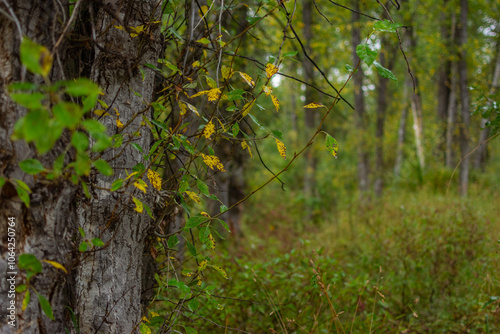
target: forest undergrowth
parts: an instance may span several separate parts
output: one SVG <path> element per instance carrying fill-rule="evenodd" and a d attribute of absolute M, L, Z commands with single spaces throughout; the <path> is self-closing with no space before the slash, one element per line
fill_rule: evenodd
<path fill-rule="evenodd" d="M 217 287 L 214 294 L 224 308 L 216 313 L 208 307 L 200 310 L 214 322 L 202 322 L 200 332 L 237 333 L 234 328 L 253 333 L 498 333 L 500 329 L 500 315 L 499 300 L 500 290 L 498 253 L 500 248 L 500 224 L 499 192 L 493 179 L 486 179 L 483 175 L 495 175 L 487 173 L 477 176 L 467 199 L 460 198 L 452 191 L 446 196 L 444 186 L 447 181 L 439 177 L 433 179 L 442 181 L 437 190 L 433 181 L 416 188 L 402 184 L 389 188 L 383 198 L 360 206 L 354 199 L 337 201 L 335 206 L 323 205 L 315 222 L 306 222 L 300 206 L 289 192 L 279 196 L 271 191 L 263 193 L 244 209 L 243 235 L 239 237 L 232 236 L 223 244 L 226 269 L 229 279 Z"/>

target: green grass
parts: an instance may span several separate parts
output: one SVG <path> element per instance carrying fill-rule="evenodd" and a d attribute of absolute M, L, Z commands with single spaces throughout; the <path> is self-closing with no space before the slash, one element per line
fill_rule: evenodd
<path fill-rule="evenodd" d="M 278 203 L 271 200 L 254 202 L 244 218 L 244 238 L 224 243 L 222 262 L 230 278 L 217 286 L 216 295 L 232 298 L 219 300 L 224 306 L 223 311 L 215 311 L 208 306 L 200 309 L 201 314 L 223 327 L 204 321 L 198 323 L 198 332 L 235 332 L 226 328 L 232 327 L 254 333 L 397 333 L 407 330 L 412 333 L 493 333 L 500 332 L 500 323 L 498 301 L 485 307 L 491 297 L 500 295 L 499 272 L 500 226 L 499 197 L 496 190 L 478 191 L 485 188 L 472 186 L 471 194 L 466 201 L 451 194 L 447 197 L 430 187 L 411 192 L 389 191 L 384 200 L 362 207 L 346 202 L 337 204 L 334 212 L 324 209 L 318 214 L 320 223 L 301 221 L 300 203 L 284 200 Z"/>

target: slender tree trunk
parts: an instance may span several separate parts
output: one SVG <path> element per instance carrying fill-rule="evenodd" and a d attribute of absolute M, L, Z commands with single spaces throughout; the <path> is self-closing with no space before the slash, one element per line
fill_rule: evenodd
<path fill-rule="evenodd" d="M 419 89 L 418 77 L 414 73 L 415 87 L 415 91 L 410 92 L 410 102 L 413 118 L 413 126 L 415 137 L 416 151 L 420 169 L 420 174 L 425 167 L 425 157 L 423 143 L 423 121 L 422 104 Z M 414 34 L 413 29 L 409 28 L 410 29 L 406 29 L 406 35 L 407 41 L 409 48 L 413 53 L 417 48 L 417 40 Z"/>
<path fill-rule="evenodd" d="M 469 152 L 470 135 L 469 131 L 470 115 L 470 96 L 468 86 L 467 67 L 467 49 L 466 51 L 467 35 L 468 9 L 468 0 L 461 0 L 460 23 L 459 31 L 458 35 L 460 55 L 458 66 L 460 93 L 461 108 L 460 141 L 462 162 L 460 165 L 460 184 L 459 191 L 462 196 L 467 196 L 469 176 L 470 157 L 464 158 Z"/>
<path fill-rule="evenodd" d="M 481 126 L 482 130 L 480 134 L 479 143 L 481 145 L 477 150 L 474 163 L 474 167 L 478 169 L 483 169 L 485 164 L 487 160 L 488 152 L 488 148 L 487 143 L 482 144 L 489 138 L 490 128 L 485 126 L 489 119 L 481 119 Z M 494 96 L 497 92 L 500 85 L 500 42 L 497 41 L 496 55 L 493 76 L 489 93 L 490 97 Z"/>
<path fill-rule="evenodd" d="M 457 108 L 458 104 L 457 100 L 458 78 L 458 65 L 456 60 L 451 61 L 450 84 L 450 90 L 448 106 L 447 117 L 446 144 L 446 165 L 448 168 L 452 168 L 456 165 L 455 156 L 454 144 L 457 113 Z M 453 12 L 452 17 L 451 33 L 452 49 L 456 50 L 457 46 L 456 35 L 456 16 Z"/>
<path fill-rule="evenodd" d="M 446 142 L 447 114 L 449 107 L 448 105 L 450 100 L 451 84 L 450 80 L 451 76 L 451 62 L 449 52 L 452 52 L 450 45 L 451 41 L 450 39 L 451 35 L 450 22 L 448 11 L 446 10 L 449 0 L 443 0 L 441 18 L 441 39 L 444 46 L 445 53 L 441 57 L 440 66 L 438 72 L 438 76 L 437 107 L 437 115 L 440 122 L 440 129 L 442 129 L 442 138 L 439 144 L 440 152 L 446 152 Z M 443 158 L 446 162 L 446 153 Z"/>
<path fill-rule="evenodd" d="M 369 156 L 367 150 L 367 142 L 366 138 L 367 126 L 366 113 L 363 89 L 363 82 L 364 74 L 361 65 L 353 76 L 354 88 L 355 125 L 358 136 L 357 150 L 358 160 L 358 178 L 360 194 L 362 201 L 366 200 L 366 194 L 370 187 L 369 180 Z M 351 20 L 352 26 L 352 35 L 351 39 L 352 45 L 352 50 L 353 64 L 355 65 L 359 63 L 359 58 L 356 53 L 356 48 L 361 42 L 360 17 L 359 13 L 353 12 Z M 359 0 L 356 0 L 353 5 L 354 9 L 359 12 Z"/>
<path fill-rule="evenodd" d="M 303 182 L 304 195 L 306 199 L 310 199 L 315 196 L 313 190 L 315 187 L 316 158 L 314 154 L 314 150 L 310 149 L 306 151 L 306 159 L 305 157 L 306 167 L 304 173 L 304 184 Z M 313 15 L 314 7 L 313 0 L 305 0 L 302 13 L 304 26 L 303 31 L 304 38 L 303 39 L 306 52 L 311 56 L 312 52 L 311 44 L 313 40 Z M 304 117 L 305 121 L 305 131 L 306 137 L 310 137 L 315 129 L 317 119 L 316 115 L 317 113 L 306 108 Z M 308 83 L 314 84 L 315 78 L 313 64 L 308 60 L 303 61 L 304 80 Z M 308 86 L 305 87 L 305 104 L 316 102 L 317 95 L 315 90 Z M 306 208 L 307 216 L 307 220 L 312 219 L 312 207 Z"/>
<path fill-rule="evenodd" d="M 398 132 L 397 149 L 394 169 L 394 173 L 397 180 L 401 174 L 401 170 L 403 159 L 404 144 L 406 132 L 406 126 L 408 110 L 407 105 L 402 108 Z"/>

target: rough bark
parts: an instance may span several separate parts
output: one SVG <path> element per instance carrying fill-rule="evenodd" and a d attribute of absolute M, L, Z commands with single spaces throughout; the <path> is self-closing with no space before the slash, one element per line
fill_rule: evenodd
<path fill-rule="evenodd" d="M 369 156 L 367 150 L 367 138 L 366 140 L 367 125 L 365 104 L 363 88 L 363 83 L 364 73 L 360 65 L 357 71 L 353 76 L 354 90 L 355 126 L 358 134 L 357 152 L 358 160 L 357 164 L 358 174 L 358 180 L 360 195 L 362 201 L 366 200 L 366 193 L 369 189 Z M 356 52 L 356 46 L 361 43 L 360 16 L 357 12 L 353 12 L 351 17 L 352 29 L 351 35 L 353 64 L 356 65 L 360 60 Z M 359 12 L 359 1 L 355 1 L 353 8 Z"/>
<path fill-rule="evenodd" d="M 69 318 L 68 307 L 72 309 L 79 320 L 81 333 L 127 333 L 138 332 L 137 326 L 141 316 L 142 267 L 150 263 L 144 253 L 146 233 L 151 226 L 151 220 L 135 212 L 130 197 L 122 197 L 97 188 L 109 188 L 114 179 L 125 176 L 125 169 L 129 170 L 143 158 L 140 154 L 129 147 L 120 154 L 118 150 L 109 149 L 101 158 L 109 160 L 116 173 L 112 178 L 91 173 L 88 182 L 92 198 L 87 201 L 79 188 L 64 180 L 47 183 L 21 172 L 17 166 L 20 160 L 37 157 L 45 166 L 50 167 L 55 159 L 63 150 L 69 139 L 66 134 L 49 153 L 39 157 L 32 146 L 22 141 L 12 142 L 10 138 L 14 122 L 27 112 L 7 98 L 5 86 L 20 79 L 19 45 L 20 39 L 15 22 L 2 18 L 0 29 L 2 36 L 11 36 L 0 43 L 1 110 L 0 127 L 2 177 L 24 180 L 32 189 L 30 209 L 21 203 L 16 195 L 8 192 L 11 186 L 3 187 L 0 203 L 2 219 L 0 230 L 5 237 L 5 217 L 12 216 L 17 219 L 17 254 L 32 253 L 40 259 L 57 261 L 68 269 L 69 275 L 44 264 L 44 271 L 31 281 L 38 293 L 44 295 L 51 303 L 56 321 L 52 321 L 43 314 L 34 295 L 26 311 L 21 312 L 21 294 L 17 298 L 18 314 L 18 333 L 64 333 L 66 329 L 77 332 Z M 147 35 L 132 39 L 127 32 L 113 28 L 114 25 L 135 26 L 158 20 L 160 7 L 157 0 L 137 1 L 110 0 L 92 4 L 78 14 L 92 30 L 89 37 L 94 50 L 88 50 L 91 78 L 99 84 L 104 94 L 101 98 L 113 109 L 117 109 L 124 124 L 131 121 L 124 134 L 125 139 L 135 131 L 142 133 L 135 140 L 145 151 L 149 150 L 151 138 L 149 131 L 140 125 L 141 117 L 131 118 L 147 108 L 153 92 L 153 72 L 146 72 L 143 81 L 137 65 L 155 62 L 159 53 L 158 42 L 158 26 L 152 26 Z M 5 1 L 0 6 L 10 3 L 24 34 L 56 53 L 51 81 L 80 76 L 82 60 L 73 54 L 65 37 L 55 50 L 54 45 L 69 21 L 68 1 Z M 108 244 L 97 251 L 79 255 L 78 227 L 82 227 L 88 238 L 98 237 Z M 114 118 L 103 120 L 110 135 L 118 132 Z M 1 323 L 0 332 L 5 333 L 15 332 Z M 151 205 L 150 200 L 135 193 L 136 197 Z M 2 306 L 6 295 L 2 293 L 0 297 Z M 71 34 L 72 24 L 66 33 Z M 2 7 L 3 12 L 10 11 Z"/>

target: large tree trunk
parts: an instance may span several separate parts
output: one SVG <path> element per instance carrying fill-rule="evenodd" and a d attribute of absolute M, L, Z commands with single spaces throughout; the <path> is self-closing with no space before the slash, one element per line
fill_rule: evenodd
<path fill-rule="evenodd" d="M 468 86 L 467 67 L 467 49 L 466 51 L 467 35 L 468 7 L 468 0 L 461 0 L 460 23 L 458 36 L 459 42 L 460 58 L 458 64 L 461 110 L 460 138 L 460 142 L 462 161 L 460 165 L 460 184 L 459 191 L 462 196 L 466 196 L 468 189 L 470 157 L 465 158 L 469 152 L 469 147 L 470 135 L 469 131 L 470 115 L 470 96 Z"/>
<path fill-rule="evenodd" d="M 20 41 L 16 20 L 24 34 L 51 50 L 69 21 L 68 1 L 33 2 L 29 1 L 8 1 L 0 3 L 3 12 L 12 13 L 4 4 L 9 3 L 16 17 L 13 22 L 2 18 L 0 29 L 3 37 L 0 47 L 1 104 L 0 134 L 2 143 L 2 173 L 4 177 L 23 179 L 32 189 L 30 209 L 26 208 L 17 197 L 10 194 L 8 185 L 2 189 L 1 207 L 2 221 L 0 228 L 3 239 L 7 216 L 15 217 L 17 225 L 17 241 L 16 254 L 32 253 L 40 259 L 57 261 L 68 269 L 68 274 L 44 264 L 44 271 L 31 281 L 37 292 L 48 299 L 54 311 L 55 322 L 43 315 L 34 295 L 25 312 L 21 312 L 21 294 L 17 298 L 18 326 L 13 330 L 1 323 L 0 332 L 45 333 L 64 333 L 66 329 L 75 332 L 67 308 L 72 309 L 79 320 L 80 333 L 136 333 L 141 316 L 142 267 L 148 263 L 143 256 L 147 231 L 152 225 L 147 215 L 134 212 L 130 197 L 122 197 L 101 188 L 109 188 L 114 179 L 126 177 L 125 169 L 129 170 L 142 160 L 142 155 L 130 147 L 121 152 L 121 148 L 108 150 L 101 158 L 108 160 L 115 171 L 113 178 L 92 173 L 88 181 L 92 197 L 88 201 L 77 188 L 67 181 L 47 183 L 22 173 L 17 166 L 19 161 L 36 157 L 49 167 L 68 142 L 66 134 L 49 153 L 38 158 L 33 148 L 22 141 L 12 142 L 10 138 L 14 122 L 26 113 L 25 109 L 15 105 L 6 95 L 5 86 L 20 79 L 19 47 Z M 137 1 L 108 0 L 92 6 L 79 15 L 92 32 L 88 32 L 94 50 L 86 52 L 94 55 L 85 61 L 91 69 L 91 79 L 99 84 L 104 94 L 101 98 L 110 106 L 110 114 L 116 107 L 124 124 L 130 123 L 123 133 L 125 139 L 135 131 L 140 131 L 140 136 L 133 140 L 148 153 L 151 140 L 149 130 L 141 126 L 141 117 L 134 117 L 139 112 L 148 108 L 153 92 L 153 71 L 146 72 L 143 80 L 137 65 L 155 62 L 159 53 L 158 40 L 159 26 L 151 25 L 147 35 L 132 39 L 126 31 L 118 30 L 114 26 L 137 26 L 159 19 L 160 7 L 157 0 Z M 80 76 L 81 72 L 71 73 L 66 69 L 80 69 L 82 61 L 73 55 L 66 57 L 69 47 L 64 38 L 57 49 L 51 81 Z M 78 253 L 78 226 L 84 230 L 88 239 L 98 237 L 108 244 L 94 252 Z M 100 120 L 106 125 L 110 136 L 118 131 L 114 117 Z M 151 206 L 151 200 L 138 194 L 133 194 Z M 1 304 L 5 306 L 6 293 L 0 296 Z"/>
<path fill-rule="evenodd" d="M 358 161 L 358 178 L 361 201 L 366 200 L 366 194 L 370 187 L 369 180 L 369 156 L 367 150 L 367 139 L 365 138 L 367 133 L 367 118 L 364 98 L 363 83 L 364 74 L 361 65 L 353 76 L 354 86 L 354 97 L 355 119 L 355 124 L 358 135 L 357 151 Z M 359 11 L 359 0 L 354 3 L 353 8 L 358 12 L 353 12 L 351 20 L 352 24 L 352 35 L 351 39 L 352 45 L 352 55 L 354 65 L 358 64 L 359 58 L 356 52 L 356 48 L 361 42 L 360 18 Z"/>

